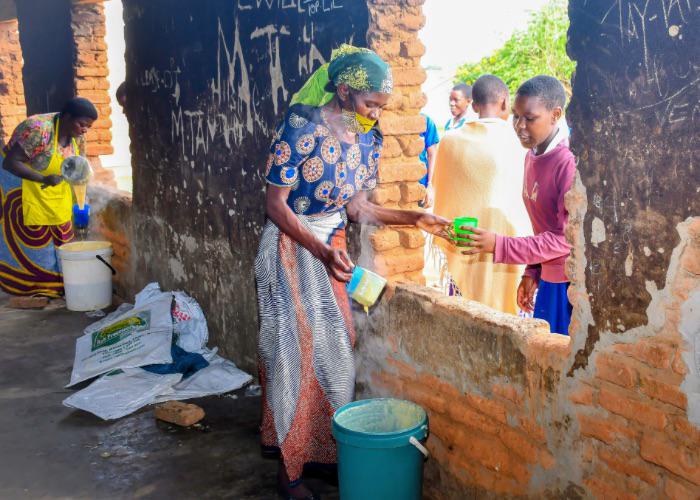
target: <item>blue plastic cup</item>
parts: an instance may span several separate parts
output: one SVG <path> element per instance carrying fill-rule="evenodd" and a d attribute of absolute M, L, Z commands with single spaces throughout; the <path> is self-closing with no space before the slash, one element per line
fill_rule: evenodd
<path fill-rule="evenodd" d="M 86 203 L 83 209 L 80 209 L 78 204 L 74 204 L 73 208 L 74 224 L 79 228 L 84 228 L 88 226 L 89 222 L 90 209 L 90 205 Z"/>

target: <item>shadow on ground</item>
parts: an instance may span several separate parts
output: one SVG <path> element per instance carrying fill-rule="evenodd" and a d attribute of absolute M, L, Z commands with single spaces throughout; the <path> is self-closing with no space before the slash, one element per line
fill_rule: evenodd
<path fill-rule="evenodd" d="M 0 296 L 0 498 L 5 499 L 106 499 L 129 498 L 152 499 L 271 499 L 278 498 L 275 489 L 276 461 L 261 458 L 258 431 L 260 401 L 258 397 L 245 397 L 242 390 L 234 394 L 190 401 L 203 407 L 206 413 L 201 428 L 179 428 L 154 420 L 152 410 L 146 409 L 116 421 L 105 422 L 90 414 L 65 408 L 60 402 L 73 391 L 64 387 L 70 377 L 74 353 L 74 342 L 85 326 L 94 321 L 83 314 L 52 307 L 39 311 L 14 310 L 7 307 L 7 296 Z M 336 488 L 322 481 L 312 480 L 309 484 L 326 499 L 338 498 Z"/>

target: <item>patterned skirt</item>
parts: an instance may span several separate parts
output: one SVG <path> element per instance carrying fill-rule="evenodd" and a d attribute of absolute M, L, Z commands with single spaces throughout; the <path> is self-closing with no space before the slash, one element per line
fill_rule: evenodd
<path fill-rule="evenodd" d="M 331 464 L 336 462 L 336 448 L 331 432 L 331 419 L 335 410 L 353 400 L 355 376 L 353 354 L 355 335 L 352 324 L 350 303 L 344 284 L 330 277 L 324 265 L 307 250 L 277 228 L 272 222 L 268 222 L 264 230 L 255 265 L 261 323 L 259 341 L 259 374 L 262 387 L 262 411 L 261 439 L 263 447 L 279 449 L 292 484 L 300 480 L 305 463 Z M 346 249 L 345 229 L 334 229 L 328 242 L 335 248 Z M 299 217 L 307 227 L 315 221 Z"/>
<path fill-rule="evenodd" d="M 69 242 L 74 238 L 72 221 L 62 225 L 46 226 L 26 226 L 23 221 L 21 179 L 3 169 L 1 164 L 3 156 L 0 157 L 0 229 L 3 233 L 0 237 L 0 289 L 10 294 L 27 296 L 40 295 L 57 298 L 63 294 L 63 279 L 60 270 L 56 247 Z"/>

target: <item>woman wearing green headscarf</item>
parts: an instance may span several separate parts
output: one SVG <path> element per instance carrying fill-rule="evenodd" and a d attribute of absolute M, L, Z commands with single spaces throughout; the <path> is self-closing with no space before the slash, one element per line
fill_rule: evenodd
<path fill-rule="evenodd" d="M 331 416 L 336 409 L 352 400 L 354 391 L 353 347 L 355 339 L 349 299 L 345 287 L 354 266 L 346 252 L 345 226 L 349 222 L 413 225 L 436 235 L 447 237 L 448 220 L 431 214 L 382 208 L 370 202 L 366 193 L 375 187 L 383 137 L 376 124 L 393 91 L 390 67 L 371 50 L 346 46 L 334 51 L 331 62 L 317 71 L 294 98 L 287 114 L 277 129 L 265 173 L 267 184 L 266 209 L 268 221 L 265 227 L 255 265 L 261 318 L 259 342 L 259 367 L 263 396 L 262 443 L 265 448 L 280 453 L 279 484 L 281 492 L 289 498 L 315 498 L 302 481 L 302 470 L 306 463 L 333 464 L 336 459 L 335 444 L 331 434 Z"/>

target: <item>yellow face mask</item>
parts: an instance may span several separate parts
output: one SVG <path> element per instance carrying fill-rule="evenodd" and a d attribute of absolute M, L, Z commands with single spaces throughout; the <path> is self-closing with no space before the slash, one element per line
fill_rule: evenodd
<path fill-rule="evenodd" d="M 376 123 L 377 121 L 363 116 L 356 112 L 342 109 L 341 114 L 344 123 L 348 130 L 353 133 L 360 133 L 365 134 L 369 132 Z"/>
<path fill-rule="evenodd" d="M 377 121 L 363 116 L 355 112 L 355 120 L 356 120 L 361 133 L 365 134 L 369 132 L 373 128 Z"/>

